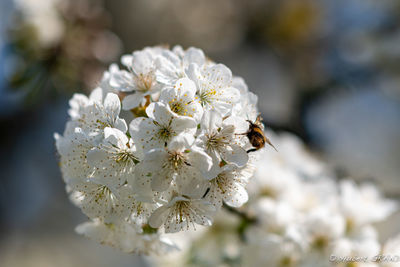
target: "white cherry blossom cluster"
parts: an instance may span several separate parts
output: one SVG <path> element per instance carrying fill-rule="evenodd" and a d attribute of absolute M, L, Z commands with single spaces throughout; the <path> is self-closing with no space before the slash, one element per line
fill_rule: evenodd
<path fill-rule="evenodd" d="M 395 201 L 384 198 L 373 184 L 359 184 L 347 179 L 339 181 L 326 165 L 311 155 L 297 137 L 286 133 L 277 135 L 269 131 L 268 135 L 274 140 L 274 145 L 279 149 L 279 153 L 265 149 L 261 152 L 260 159 L 255 165 L 256 170 L 247 187 L 250 197 L 249 201 L 239 209 L 221 212 L 216 217 L 212 227 L 202 229 L 201 234 L 192 232 L 178 238 L 175 242 L 186 249 L 181 252 L 175 252 L 160 259 L 153 259 L 151 263 L 158 266 L 230 266 L 323 267 L 389 267 L 400 266 L 400 235 L 394 235 L 382 244 L 379 238 L 376 223 L 384 221 L 399 208 Z"/>
<path fill-rule="evenodd" d="M 122 69 L 115 63 L 105 72 L 99 87 L 93 90 L 89 97 L 76 93 L 70 101 L 69 119 L 63 135 L 55 134 L 57 150 L 60 156 L 60 167 L 72 201 L 81 208 L 90 221 L 77 227 L 78 232 L 103 243 L 111 245 L 127 252 L 158 253 L 174 247 L 165 234 L 189 230 L 197 225 L 210 226 L 214 216 L 224 203 L 233 208 L 241 207 L 249 199 L 245 187 L 253 172 L 252 163 L 259 153 L 246 153 L 252 147 L 244 133 L 249 129 L 249 121 L 255 121 L 258 114 L 256 107 L 257 97 L 249 91 L 242 78 L 233 76 L 229 68 L 207 59 L 201 49 L 191 48 L 184 50 L 178 46 L 170 50 L 163 47 L 149 47 L 121 57 Z"/>

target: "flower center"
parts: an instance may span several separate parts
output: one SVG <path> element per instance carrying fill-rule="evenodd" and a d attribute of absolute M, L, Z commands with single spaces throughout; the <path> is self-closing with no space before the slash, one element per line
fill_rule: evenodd
<path fill-rule="evenodd" d="M 171 104 L 171 110 L 176 113 L 180 115 L 183 115 L 184 112 L 185 114 L 184 109 L 184 108 L 181 102 L 175 102 Z"/>
<path fill-rule="evenodd" d="M 223 194 L 227 193 L 226 192 L 227 178 L 222 172 L 221 174 L 220 174 L 214 179 L 214 183 L 216 184 L 218 188 L 221 192 Z"/>
<path fill-rule="evenodd" d="M 190 205 L 188 201 L 177 201 L 175 205 L 175 215 L 176 223 L 182 223 L 186 218 L 186 222 L 191 222 L 191 220 L 190 213 L 188 212 L 190 209 L 189 205 Z M 187 224 L 187 225 L 189 229 L 189 224 Z"/>
<path fill-rule="evenodd" d="M 209 88 L 207 89 L 202 91 L 199 96 L 200 101 L 202 105 L 210 104 L 213 100 L 217 94 L 217 91 L 213 88 Z"/>
<path fill-rule="evenodd" d="M 316 249 L 321 250 L 328 246 L 329 241 L 328 238 L 322 235 L 318 235 L 320 236 L 316 236 L 313 241 L 313 245 Z"/>
<path fill-rule="evenodd" d="M 154 80 L 154 75 L 153 71 L 151 71 L 145 74 L 141 73 L 140 72 L 139 76 L 136 76 L 135 79 L 136 84 L 138 88 L 138 91 L 145 92 L 150 91 L 154 83 L 155 79 Z"/>
<path fill-rule="evenodd" d="M 222 147 L 228 144 L 228 142 L 226 141 L 224 136 L 221 136 L 217 133 L 219 132 L 215 132 L 211 134 L 206 134 L 207 139 L 207 143 L 206 144 L 207 150 L 217 150 Z"/>
<path fill-rule="evenodd" d="M 102 130 L 107 127 L 111 127 L 111 124 L 107 122 L 104 122 L 98 119 L 96 120 L 97 126 L 97 128 L 101 130 Z"/>
<path fill-rule="evenodd" d="M 164 141 L 168 141 L 172 136 L 174 132 L 172 130 L 170 126 L 171 125 L 161 125 L 155 122 L 155 124 L 159 126 L 160 127 L 157 133 L 157 138 Z"/>
<path fill-rule="evenodd" d="M 130 163 L 132 162 L 136 164 L 137 162 L 138 164 L 138 159 L 131 153 L 128 151 L 121 151 L 117 153 L 116 153 L 115 157 L 115 161 L 118 163 Z"/>
<path fill-rule="evenodd" d="M 346 221 L 346 232 L 347 234 L 351 233 L 354 229 L 355 225 L 354 221 L 350 218 L 347 218 Z"/>
<path fill-rule="evenodd" d="M 101 186 L 97 188 L 97 192 L 95 193 L 95 197 L 94 199 L 97 204 L 101 199 L 102 199 L 111 195 L 111 190 L 106 186 Z"/>
<path fill-rule="evenodd" d="M 280 262 L 279 266 L 284 267 L 289 267 L 294 265 L 294 261 L 290 256 L 286 256 L 282 258 Z"/>
<path fill-rule="evenodd" d="M 178 152 L 169 152 L 169 157 L 168 161 L 170 162 L 171 166 L 173 169 L 178 170 L 182 165 L 186 164 L 186 159 L 184 155 L 182 153 Z"/>

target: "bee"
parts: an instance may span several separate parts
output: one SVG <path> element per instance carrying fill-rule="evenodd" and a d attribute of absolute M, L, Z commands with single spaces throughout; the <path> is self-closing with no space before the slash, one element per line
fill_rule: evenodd
<path fill-rule="evenodd" d="M 246 135 L 250 142 L 254 148 L 248 150 L 247 153 L 253 152 L 258 150 L 264 147 L 266 143 L 270 145 L 272 147 L 277 151 L 275 147 L 271 142 L 265 135 L 262 129 L 262 125 L 261 123 L 262 119 L 260 115 L 258 115 L 256 121 L 254 122 L 247 120 L 249 124 L 249 128 L 247 132 L 242 134 L 242 135 Z"/>

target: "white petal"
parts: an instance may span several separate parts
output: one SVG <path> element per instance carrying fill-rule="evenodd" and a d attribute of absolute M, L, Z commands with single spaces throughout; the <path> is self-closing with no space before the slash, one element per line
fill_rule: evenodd
<path fill-rule="evenodd" d="M 125 92 L 129 92 L 135 89 L 135 86 L 133 78 L 133 74 L 124 70 L 119 70 L 117 66 L 116 68 L 112 70 L 109 81 L 109 85 L 113 88 L 117 89 L 117 90 Z"/>
<path fill-rule="evenodd" d="M 209 80 L 215 85 L 223 87 L 227 86 L 231 81 L 232 77 L 232 73 L 230 69 L 224 65 L 222 64 L 217 64 L 209 68 L 205 74 L 208 80 Z"/>
<path fill-rule="evenodd" d="M 164 57 L 160 57 L 163 58 L 167 59 L 175 68 L 180 66 L 181 62 L 180 58 L 174 53 L 168 50 L 164 50 L 162 53 L 162 55 Z"/>
<path fill-rule="evenodd" d="M 206 153 L 198 148 L 192 146 L 191 151 L 189 154 L 190 164 L 200 170 L 205 172 L 210 170 L 213 163 L 212 158 Z"/>
<path fill-rule="evenodd" d="M 215 207 L 208 202 L 204 200 L 193 200 L 192 202 L 192 206 L 196 213 L 195 219 L 195 223 L 200 224 L 198 225 L 211 226 L 212 224 L 212 220 L 211 216 L 214 211 L 215 213 Z"/>
<path fill-rule="evenodd" d="M 243 78 L 241 77 L 233 77 L 232 81 L 232 85 L 233 87 L 238 89 L 242 95 L 248 92 L 248 87 L 245 82 Z"/>
<path fill-rule="evenodd" d="M 170 185 L 173 178 L 173 171 L 168 169 L 164 170 L 162 169 L 157 170 L 159 171 L 152 171 L 152 178 L 151 187 L 154 191 L 161 192 L 162 192 L 168 189 Z"/>
<path fill-rule="evenodd" d="M 203 129 L 211 130 L 216 129 L 221 126 L 222 122 L 222 118 L 221 114 L 213 110 L 208 111 L 210 112 L 205 112 L 203 119 L 201 124 Z"/>
<path fill-rule="evenodd" d="M 114 125 L 115 128 L 125 133 L 127 132 L 128 128 L 126 123 L 124 119 L 119 118 L 115 120 Z"/>
<path fill-rule="evenodd" d="M 218 174 L 222 172 L 224 170 L 219 166 L 219 162 L 217 163 L 215 162 L 212 166 L 210 170 L 206 172 L 203 173 L 204 177 L 209 180 L 215 178 Z"/>
<path fill-rule="evenodd" d="M 143 128 L 141 127 L 145 126 L 142 124 L 145 124 L 149 126 L 151 125 L 155 125 L 151 122 L 154 120 L 148 118 L 140 117 L 131 121 L 129 128 L 130 135 L 133 137 L 140 133 L 140 132 Z"/>
<path fill-rule="evenodd" d="M 185 53 L 184 48 L 183 50 L 182 46 L 178 45 L 176 45 L 172 48 L 172 52 L 178 56 L 179 58 L 183 58 Z"/>
<path fill-rule="evenodd" d="M 198 102 L 192 102 L 189 106 L 188 104 L 188 109 L 194 120 L 198 123 L 201 121 L 204 112 L 202 107 L 200 103 Z"/>
<path fill-rule="evenodd" d="M 202 171 L 205 178 L 208 179 L 212 179 L 216 177 L 217 175 L 223 171 L 223 169 L 219 166 L 221 159 L 219 155 L 219 154 L 214 151 L 210 151 L 209 153 L 209 157 L 210 155 L 212 159 L 212 165 L 209 171 Z"/>
<path fill-rule="evenodd" d="M 173 176 L 173 170 L 168 168 L 164 168 L 165 163 L 168 157 L 168 153 L 163 149 L 153 149 L 145 154 L 145 159 L 141 162 L 140 167 L 144 171 L 144 175 L 151 180 L 151 188 L 155 191 L 161 192 L 167 190 L 172 180 Z"/>
<path fill-rule="evenodd" d="M 90 100 L 100 103 L 104 102 L 103 101 L 103 92 L 102 88 L 98 87 L 92 91 L 89 97 L 90 99 Z"/>
<path fill-rule="evenodd" d="M 197 169 L 190 166 L 182 168 L 179 172 L 176 178 L 176 183 L 178 186 L 180 194 L 190 197 L 194 199 L 198 199 L 203 196 L 208 184 L 208 180 L 204 179 L 202 173 Z"/>
<path fill-rule="evenodd" d="M 235 129 L 235 133 L 241 133 L 239 134 L 246 133 L 249 127 L 249 123 L 244 119 L 240 117 L 234 116 L 230 116 L 222 122 L 225 125 L 234 125 Z"/>
<path fill-rule="evenodd" d="M 227 125 L 222 128 L 220 132 L 220 136 L 226 138 L 226 140 L 232 140 L 234 135 L 235 130 L 235 126 L 233 125 Z"/>
<path fill-rule="evenodd" d="M 132 66 L 133 56 L 131 55 L 123 55 L 121 58 L 121 63 L 127 67 L 128 67 L 128 68 Z"/>
<path fill-rule="evenodd" d="M 126 134 L 115 128 L 106 127 L 104 130 L 105 141 L 110 143 L 121 148 L 124 147 L 125 147 L 129 140 Z"/>
<path fill-rule="evenodd" d="M 173 130 L 177 133 L 180 133 L 184 131 L 189 131 L 193 132 L 196 130 L 197 126 L 196 121 L 193 119 L 189 117 L 180 116 L 179 118 L 176 118 L 172 121 L 171 126 Z"/>
<path fill-rule="evenodd" d="M 185 71 L 187 76 L 196 84 L 197 88 L 198 91 L 199 89 L 199 87 L 198 87 L 200 80 L 199 82 L 199 78 L 201 75 L 199 71 L 199 66 L 197 64 L 193 63 L 191 63 L 187 69 Z"/>
<path fill-rule="evenodd" d="M 149 118 L 140 117 L 133 120 L 130 124 L 129 129 L 131 136 L 135 143 L 137 147 L 145 152 L 151 149 L 156 148 L 160 148 L 164 147 L 164 143 L 157 138 L 153 138 L 159 129 L 159 126 L 155 125 L 153 120 Z"/>
<path fill-rule="evenodd" d="M 236 186 L 235 191 L 230 194 L 224 194 L 224 202 L 228 205 L 232 207 L 240 207 L 248 201 L 248 194 L 246 190 L 243 186 L 236 184 Z"/>
<path fill-rule="evenodd" d="M 223 93 L 219 95 L 218 100 L 222 102 L 226 102 L 226 103 L 231 105 L 231 106 L 239 101 L 241 96 L 239 90 L 235 88 L 231 87 L 227 87 L 223 89 Z"/>
<path fill-rule="evenodd" d="M 94 148 L 88 152 L 87 155 L 87 161 L 90 166 L 101 168 L 103 167 L 104 162 L 106 162 L 109 160 L 109 156 L 107 152 L 102 149 L 98 148 Z"/>
<path fill-rule="evenodd" d="M 162 165 L 162 161 L 166 160 L 168 157 L 168 153 L 165 149 L 161 148 L 154 148 L 156 149 L 152 149 L 145 154 L 145 158 L 144 161 L 147 162 L 153 162 L 157 164 L 156 166 L 161 165 Z M 153 166 L 149 166 L 150 169 L 155 169 L 151 167 Z"/>
<path fill-rule="evenodd" d="M 126 95 L 122 101 L 122 108 L 125 110 L 129 110 L 139 106 L 140 105 L 144 95 L 141 93 L 137 91 L 134 94 Z"/>
<path fill-rule="evenodd" d="M 172 101 L 176 96 L 176 92 L 175 89 L 171 87 L 172 88 L 166 88 L 163 90 L 161 92 L 159 100 L 164 103 L 165 103 L 169 104 L 171 100 Z"/>
<path fill-rule="evenodd" d="M 99 220 L 95 220 L 93 221 L 89 221 L 78 225 L 75 229 L 75 230 L 78 234 L 83 235 L 98 242 L 102 242 L 109 245 L 114 245 L 115 243 L 114 235 L 112 230 Z"/>
<path fill-rule="evenodd" d="M 135 198 L 140 201 L 145 202 L 152 202 L 154 195 L 154 194 L 151 188 L 151 182 L 152 176 L 150 172 L 149 173 L 148 165 L 142 162 L 138 164 L 137 164 L 134 171 L 134 176 L 131 176 L 129 180 L 128 178 L 128 184 L 132 185 L 132 189 L 136 194 L 137 196 Z"/>
<path fill-rule="evenodd" d="M 168 144 L 168 150 L 173 151 L 179 151 L 181 152 L 189 148 L 194 142 L 194 136 L 191 134 L 182 133 L 172 138 Z"/>
<path fill-rule="evenodd" d="M 133 120 L 132 120 L 129 126 L 129 131 L 132 137 L 136 141 L 142 142 L 150 138 L 155 134 L 158 127 L 154 124 L 152 119 L 148 118 L 140 117 Z M 144 140 L 139 140 L 139 138 L 144 138 Z"/>
<path fill-rule="evenodd" d="M 114 119 L 118 117 L 120 112 L 121 106 L 120 101 L 118 95 L 117 95 L 113 93 L 108 93 L 104 101 L 104 107 L 107 113 L 111 115 Z"/>
<path fill-rule="evenodd" d="M 195 63 L 199 66 L 202 66 L 205 62 L 205 56 L 202 50 L 192 47 L 190 47 L 186 52 L 184 57 L 183 60 L 184 65 L 187 66 L 191 63 Z"/>
<path fill-rule="evenodd" d="M 69 100 L 69 104 L 70 108 L 68 111 L 68 113 L 71 117 L 72 119 L 79 118 L 80 116 L 80 110 L 90 104 L 89 100 L 85 95 L 81 94 L 74 94 L 72 98 Z"/>
<path fill-rule="evenodd" d="M 155 60 L 155 65 L 157 69 L 156 73 L 157 81 L 164 84 L 173 85 L 172 83 L 178 78 L 180 70 L 178 69 L 180 64 L 180 62 L 175 65 L 174 63 L 167 59 L 163 57 L 157 57 Z"/>
<path fill-rule="evenodd" d="M 227 149 L 222 152 L 221 153 L 222 158 L 227 162 L 236 164 L 238 167 L 242 167 L 247 163 L 249 158 L 247 153 L 246 150 L 235 144 L 232 144 L 229 149 Z"/>
<path fill-rule="evenodd" d="M 149 51 L 137 51 L 133 53 L 132 62 L 132 69 L 138 76 L 141 72 L 142 73 L 144 74 L 150 72 L 153 67 L 153 57 Z"/>
<path fill-rule="evenodd" d="M 170 122 L 174 116 L 172 112 L 169 108 L 170 107 L 164 104 L 165 103 L 157 102 L 153 102 L 146 108 L 146 112 L 148 116 L 156 121 L 161 125 L 166 126 L 164 125 L 169 125 Z"/>
<path fill-rule="evenodd" d="M 165 221 L 167 217 L 169 212 L 169 208 L 166 206 L 161 206 L 153 212 L 149 219 L 149 225 L 153 228 L 159 228 Z"/>
<path fill-rule="evenodd" d="M 177 96 L 182 99 L 185 99 L 189 101 L 193 100 L 194 97 L 196 92 L 196 86 L 194 82 L 188 78 L 180 78 L 176 83 L 174 88 L 177 92 Z"/>

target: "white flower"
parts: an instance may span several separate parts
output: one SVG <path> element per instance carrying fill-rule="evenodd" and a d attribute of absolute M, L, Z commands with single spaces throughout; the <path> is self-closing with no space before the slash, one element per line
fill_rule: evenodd
<path fill-rule="evenodd" d="M 126 218 L 129 214 L 130 210 L 125 207 L 124 203 L 120 201 L 119 191 L 122 188 L 118 188 L 112 185 L 113 182 L 106 179 L 94 179 L 90 180 L 77 182 L 71 185 L 74 190 L 79 191 L 81 195 L 80 206 L 83 212 L 90 218 L 100 218 L 107 222 L 113 222 L 119 218 Z"/>
<path fill-rule="evenodd" d="M 291 171 L 290 167 L 285 165 L 281 166 L 282 162 L 277 157 L 279 156 L 272 157 L 273 154 L 277 154 L 274 150 L 274 152 L 264 149 L 260 153 L 260 160 L 256 164 L 254 176 L 247 187 L 251 197 L 255 198 L 258 197 L 270 197 L 278 200 L 284 198 L 288 195 L 293 196 L 294 193 L 299 192 L 299 188 L 301 184 L 300 178 L 296 174 Z"/>
<path fill-rule="evenodd" d="M 76 228 L 76 232 L 86 236 L 97 241 L 97 242 L 121 249 L 123 252 L 145 254 L 147 255 L 152 254 L 159 255 L 172 250 L 176 250 L 176 246 L 168 239 L 156 233 L 146 234 L 137 233 L 137 228 L 129 223 L 123 222 L 116 224 L 108 224 L 104 223 L 99 220 L 94 220 L 78 225 Z"/>
<path fill-rule="evenodd" d="M 72 181 L 82 181 L 92 174 L 93 169 L 87 162 L 87 155 L 88 151 L 94 147 L 95 143 L 93 137 L 89 137 L 86 133 L 83 132 L 81 128 L 75 128 L 74 132 L 64 137 L 58 134 L 55 134 L 56 144 L 57 150 L 60 155 L 60 164 L 61 170 L 63 174 L 63 178 L 66 183 L 70 183 Z"/>
<path fill-rule="evenodd" d="M 398 236 L 391 238 L 387 240 L 383 247 L 382 251 L 382 255 L 386 256 L 388 258 L 376 258 L 377 261 L 380 262 L 380 266 L 383 267 L 395 267 L 399 265 L 400 259 L 400 235 L 396 235 Z"/>
<path fill-rule="evenodd" d="M 306 231 L 306 234 L 310 247 L 318 251 L 323 251 L 328 249 L 332 244 L 337 239 L 341 237 L 345 234 L 345 220 L 341 214 L 336 211 L 332 208 L 327 205 L 323 205 L 311 211 L 307 216 L 303 229 Z"/>
<path fill-rule="evenodd" d="M 232 81 L 232 85 L 233 87 L 238 89 L 240 93 L 240 99 L 238 103 L 233 107 L 233 114 L 238 117 L 242 117 L 244 119 L 252 121 L 255 121 L 258 115 L 257 105 L 258 99 L 257 95 L 253 94 L 253 93 L 248 91 L 248 88 L 243 78 L 239 77 L 233 77 Z"/>
<path fill-rule="evenodd" d="M 183 132 L 188 132 L 193 134 L 196 129 L 196 122 L 190 117 L 179 116 L 171 111 L 168 105 L 160 102 L 152 103 L 147 107 L 146 112 L 149 118 L 140 117 L 135 119 L 131 122 L 129 127 L 130 133 L 134 141 L 138 147 L 146 152 L 154 148 L 164 148 L 172 138 Z"/>
<path fill-rule="evenodd" d="M 82 95 L 74 95 L 73 99 L 70 101 L 71 109 L 69 110 L 72 120 L 68 123 L 64 134 L 68 134 L 74 131 L 73 129 L 79 127 L 85 132 L 90 135 L 98 135 L 99 138 L 102 138 L 104 128 L 109 127 L 116 128 L 123 132 L 127 132 L 127 125 L 124 119 L 119 118 L 121 108 L 120 101 L 117 95 L 113 93 L 108 93 L 103 101 L 103 92 L 100 88 L 93 91 L 89 99 Z"/>
<path fill-rule="evenodd" d="M 350 232 L 359 228 L 364 225 L 384 220 L 394 212 L 397 208 L 397 203 L 391 200 L 383 199 L 377 188 L 370 184 L 365 184 L 357 187 L 355 183 L 348 180 L 340 182 L 340 208 L 347 221 L 347 231 Z"/>
<path fill-rule="evenodd" d="M 269 198 L 261 198 L 255 203 L 251 206 L 250 212 L 256 215 L 261 225 L 260 225 L 266 232 L 275 234 L 280 235 L 286 235 L 288 229 L 299 219 L 299 215 L 297 211 L 291 206 L 285 202 L 277 202 Z"/>
<path fill-rule="evenodd" d="M 112 221 L 118 221 L 122 219 L 131 223 L 138 227 L 142 227 L 144 225 L 148 223 L 148 220 L 151 214 L 158 206 L 153 203 L 140 202 L 137 198 L 137 196 L 132 188 L 129 184 L 126 184 L 121 187 L 119 187 L 117 192 L 118 194 L 118 198 L 119 206 L 117 207 L 117 211 L 115 215 L 117 217 Z"/>
<path fill-rule="evenodd" d="M 203 115 L 203 109 L 198 101 L 198 97 L 195 96 L 196 92 L 196 87 L 194 83 L 190 79 L 186 78 L 178 79 L 173 87 L 164 89 L 160 96 L 160 101 L 166 104 L 168 104 L 171 110 L 178 115 L 183 116 L 187 116 L 192 118 L 198 123 L 201 119 Z"/>
<path fill-rule="evenodd" d="M 286 202 L 290 205 L 297 210 L 301 212 L 307 213 L 325 204 L 328 208 L 333 202 L 336 206 L 338 200 L 337 191 L 337 183 L 333 179 L 322 176 L 313 180 L 309 180 L 299 179 L 300 183 L 297 184 L 297 189 L 290 192 L 286 192 L 282 197 L 282 200 Z"/>
<path fill-rule="evenodd" d="M 149 220 L 150 226 L 154 228 L 158 228 L 163 225 L 166 233 L 174 233 L 183 230 L 188 230 L 192 227 L 195 228 L 195 224 L 210 226 L 212 222 L 212 218 L 211 216 L 214 209 L 212 205 L 205 201 L 201 199 L 193 199 L 183 196 L 175 196 L 169 203 L 160 207 L 154 211 Z"/>
<path fill-rule="evenodd" d="M 248 161 L 248 155 L 236 139 L 235 130 L 235 123 L 228 119 L 224 121 L 219 113 L 212 111 L 208 111 L 203 117 L 201 124 L 201 131 L 195 143 L 200 147 L 204 148 L 207 153 L 213 158 L 213 167 L 209 178 L 213 178 L 222 170 L 220 166 L 221 162 L 223 162 L 223 164 L 230 163 L 234 164 L 239 167 L 243 167 Z"/>
<path fill-rule="evenodd" d="M 354 240 L 343 238 L 336 241 L 332 253 L 333 257 L 330 259 L 335 262 L 336 258 L 336 266 L 341 266 L 346 267 L 349 263 L 353 264 L 350 266 L 361 267 L 374 267 L 379 265 L 371 261 L 373 257 L 379 254 L 380 250 L 380 245 L 377 240 L 371 238 L 359 240 Z M 360 258 L 367 259 L 366 261 L 362 260 L 352 260 L 356 258 Z M 340 261 L 340 257 L 348 260 Z"/>
<path fill-rule="evenodd" d="M 164 50 L 162 53 L 162 57 L 157 57 L 156 63 L 158 68 L 156 73 L 158 81 L 164 84 L 169 85 L 173 85 L 178 79 L 186 77 L 186 73 L 190 64 L 195 64 L 200 67 L 205 64 L 205 57 L 203 51 L 199 49 L 191 47 L 185 51 L 180 47 L 174 47 L 174 51 Z"/>
<path fill-rule="evenodd" d="M 155 73 L 156 69 L 155 63 L 154 61 L 158 53 L 151 49 L 144 49 L 144 50 L 135 52 L 131 55 L 127 55 L 122 58 L 122 63 L 127 67 L 129 71 L 121 70 L 120 71 L 116 65 L 111 70 L 110 85 L 120 91 L 125 92 L 135 92 L 127 96 L 123 100 L 123 109 L 128 110 L 134 108 L 140 105 L 145 96 L 151 96 L 157 94 L 162 89 L 162 85 L 157 82 Z"/>
<path fill-rule="evenodd" d="M 266 131 L 266 135 L 270 137 L 274 144 L 280 153 L 276 153 L 276 151 L 270 150 L 266 150 L 264 153 L 265 160 L 272 162 L 278 167 L 294 172 L 295 175 L 300 177 L 309 178 L 318 177 L 322 175 L 326 172 L 326 166 L 322 162 L 312 155 L 300 138 L 292 134 L 288 133 L 283 133 L 278 135 L 270 131 Z"/>
<path fill-rule="evenodd" d="M 243 170 L 237 169 L 232 166 L 226 166 L 221 173 L 220 173 L 214 178 L 210 180 L 209 185 L 209 191 L 206 198 L 218 208 L 222 206 L 223 202 L 232 207 L 239 207 L 246 203 L 248 199 L 248 195 L 245 187 L 252 173 L 247 170 Z"/>
<path fill-rule="evenodd" d="M 136 152 L 136 148 L 131 140 L 126 135 L 126 134 L 117 129 L 107 127 L 104 130 L 104 134 L 105 138 L 102 143 L 88 152 L 87 157 L 88 164 L 93 167 L 95 170 L 91 177 L 110 180 L 114 186 L 120 186 L 124 184 L 130 176 L 133 176 L 135 164 L 139 162 L 139 157 Z"/>
<path fill-rule="evenodd" d="M 253 233 L 251 231 L 245 236 L 249 238 L 248 244 L 244 246 L 243 253 L 243 266 L 275 266 L 279 267 L 292 266 L 297 266 L 301 256 L 301 251 L 299 247 L 295 244 L 281 237 L 273 235 L 262 235 L 257 231 Z"/>
<path fill-rule="evenodd" d="M 146 153 L 143 161 L 139 164 L 134 183 L 134 187 L 141 188 L 144 192 L 150 183 L 152 190 L 161 192 L 168 189 L 173 179 L 178 186 L 183 185 L 190 181 L 199 182 L 205 181 L 202 174 L 202 171 L 207 171 L 210 169 L 212 162 L 211 158 L 204 152 L 194 146 L 193 147 L 184 135 L 179 138 L 174 138 L 169 144 L 167 148 L 152 149 Z"/>
<path fill-rule="evenodd" d="M 240 92 L 235 88 L 231 86 L 232 82 L 232 74 L 229 68 L 224 65 L 220 64 L 209 66 L 206 65 L 201 68 L 196 64 L 190 64 L 188 72 L 188 77 L 194 81 L 197 87 L 197 94 L 203 107 L 208 110 L 216 110 L 223 116 L 231 114 L 234 104 L 240 100 Z"/>

